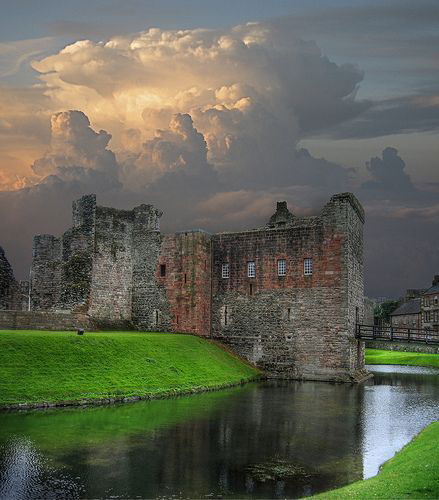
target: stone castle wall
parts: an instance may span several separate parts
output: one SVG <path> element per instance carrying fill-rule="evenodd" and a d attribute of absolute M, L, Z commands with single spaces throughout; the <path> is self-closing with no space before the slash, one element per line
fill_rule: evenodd
<path fill-rule="evenodd" d="M 141 205 L 129 211 L 97 206 L 95 195 L 84 196 L 73 204 L 73 226 L 59 238 L 49 235 L 39 235 L 34 239 L 30 297 L 32 310 L 73 315 L 67 322 L 83 318 L 88 327 L 109 328 L 134 328 L 145 331 L 182 332 L 212 337 L 224 343 L 272 376 L 324 380 L 354 380 L 363 377 L 363 347 L 354 337 L 356 321 L 361 321 L 364 313 L 362 243 L 364 215 L 361 206 L 353 195 L 347 193 L 333 196 L 317 217 L 298 218 L 289 212 L 285 203 L 279 203 L 276 212 L 265 227 L 255 230 L 211 235 L 201 230 L 192 230 L 163 236 L 159 229 L 160 211 L 151 205 Z M 304 273 L 304 259 L 312 259 L 313 269 L 309 276 Z M 286 262 L 285 276 L 278 276 L 278 262 L 281 258 Z M 247 264 L 254 261 L 256 275 L 248 278 Z M 222 264 L 229 264 L 229 277 L 222 277 Z"/>
<path fill-rule="evenodd" d="M 362 265 L 362 232 L 363 216 L 353 204 L 355 200 L 346 195 L 333 198 L 318 217 L 296 218 L 287 224 L 270 229 L 214 235 L 213 240 L 212 335 L 220 340 L 273 376 L 285 376 L 295 378 L 344 380 L 360 376 L 363 367 L 362 346 L 354 339 L 356 314 L 360 320 L 363 312 Z M 313 275 L 305 276 L 304 271 L 304 259 L 313 259 Z M 286 276 L 278 276 L 277 261 L 284 258 L 286 265 Z M 247 275 L 247 264 L 255 261 L 256 276 L 252 278 Z M 230 267 L 230 278 L 222 278 L 221 267 L 226 262 Z"/>
<path fill-rule="evenodd" d="M 170 322 L 172 330 L 206 336 L 210 335 L 211 325 L 211 235 L 202 231 L 189 231 L 178 233 L 174 235 L 168 235 L 163 238 L 159 260 L 156 273 L 156 279 L 164 288 L 166 292 L 166 298 L 169 305 Z"/>

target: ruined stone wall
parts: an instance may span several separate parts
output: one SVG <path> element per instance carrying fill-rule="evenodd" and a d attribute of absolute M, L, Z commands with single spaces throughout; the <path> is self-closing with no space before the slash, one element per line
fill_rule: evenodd
<path fill-rule="evenodd" d="M 97 206 L 96 211 L 93 260 L 92 269 L 89 315 L 97 322 L 105 326 L 126 326 L 130 324 L 131 318 L 132 284 L 132 241 L 133 211 L 120 210 Z"/>
<path fill-rule="evenodd" d="M 0 330 L 26 329 L 49 330 L 64 330 L 71 331 L 80 328 L 90 329 L 92 326 L 89 321 L 87 316 L 80 314 L 67 311 L 38 311 L 0 310 Z"/>
<path fill-rule="evenodd" d="M 229 345 L 240 354 L 273 376 L 325 380 L 351 380 L 363 366 L 357 353 L 358 343 L 354 340 L 355 308 L 360 306 L 358 300 L 362 285 L 362 267 L 351 253 L 362 250 L 358 245 L 362 221 L 355 226 L 353 237 L 349 233 L 348 226 L 355 218 L 348 222 L 352 210 L 350 198 L 332 199 L 319 217 L 297 218 L 286 227 L 280 226 L 268 229 L 238 233 L 226 233 L 213 236 L 212 315 L 212 335 Z M 304 261 L 307 257 L 313 259 L 313 274 L 304 276 Z M 277 262 L 280 258 L 286 260 L 286 276 L 278 276 Z M 250 260 L 255 262 L 256 275 L 253 279 L 247 276 L 247 264 Z M 221 278 L 221 267 L 224 262 L 230 265 L 230 278 Z M 348 241 L 356 236 L 355 242 Z"/>
<path fill-rule="evenodd" d="M 170 331 L 172 326 L 171 315 L 164 285 L 157 280 L 157 272 L 162 238 L 159 228 L 159 219 L 162 213 L 151 205 L 142 205 L 134 209 L 134 214 L 132 234 L 132 320 L 135 327 L 140 330 L 151 331 Z"/>
<path fill-rule="evenodd" d="M 0 247 L 0 310 L 5 310 L 13 308 L 14 293 L 18 284 L 15 280 L 12 268 L 9 262 L 6 257 L 5 253 L 2 247 Z"/>
<path fill-rule="evenodd" d="M 33 241 L 33 259 L 30 279 L 31 283 L 31 310 L 47 310 L 58 307 L 61 293 L 61 239 L 50 235 L 36 235 Z"/>
<path fill-rule="evenodd" d="M 343 265 L 343 303 L 340 318 L 346 322 L 343 326 L 341 341 L 343 356 L 343 366 L 349 366 L 351 374 L 364 369 L 364 343 L 355 339 L 355 325 L 364 321 L 364 283 L 363 260 L 363 227 L 365 219 L 363 207 L 351 193 L 342 193 L 333 196 L 329 202 L 322 211 L 322 215 L 325 219 L 327 224 L 330 224 L 339 231 L 345 234 L 345 242 L 342 261 Z"/>
<path fill-rule="evenodd" d="M 163 237 L 160 255 L 156 273 L 157 280 L 164 287 L 169 307 L 172 330 L 178 332 L 196 333 L 198 335 L 206 336 L 210 334 L 211 301 L 211 238 L 209 234 L 202 231 L 186 231 Z"/>
<path fill-rule="evenodd" d="M 95 222 L 96 214 L 96 195 L 86 195 L 73 203 L 73 227 L 64 233 L 62 240 L 61 292 L 59 302 L 56 306 L 62 309 L 68 309 L 80 312 L 85 312 L 88 308 L 91 289 L 92 269 L 94 254 Z"/>
<path fill-rule="evenodd" d="M 317 217 L 299 218 L 289 212 L 285 202 L 280 202 L 265 228 L 249 231 L 211 235 L 197 230 L 162 236 L 159 229 L 160 211 L 151 205 L 141 205 L 129 211 L 96 206 L 95 195 L 85 196 L 73 204 L 73 227 L 59 239 L 46 235 L 35 237 L 32 273 L 32 307 L 37 310 L 65 310 L 88 315 L 92 325 L 111 328 L 130 327 L 145 331 L 172 331 L 211 336 L 223 342 L 272 376 L 321 380 L 355 380 L 364 375 L 362 344 L 355 339 L 355 324 L 362 321 L 364 313 L 363 278 L 363 209 L 353 195 L 345 193 L 333 197 Z M 304 259 L 312 259 L 312 274 L 304 273 Z M 277 262 L 282 259 L 286 264 L 285 276 L 279 275 Z M 256 275 L 249 278 L 247 264 L 254 261 Z M 229 264 L 229 277 L 222 277 L 222 264 Z"/>

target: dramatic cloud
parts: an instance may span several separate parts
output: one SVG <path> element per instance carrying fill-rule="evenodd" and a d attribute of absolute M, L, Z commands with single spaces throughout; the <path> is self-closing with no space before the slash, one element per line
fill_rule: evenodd
<path fill-rule="evenodd" d="M 378 191 L 383 192 L 387 195 L 391 194 L 399 196 L 405 196 L 408 194 L 412 194 L 415 190 L 410 178 L 404 171 L 405 167 L 405 163 L 399 155 L 397 149 L 388 146 L 382 153 L 382 158 L 376 157 L 372 158 L 367 164 L 367 168 L 373 180 L 364 183 L 362 187 L 367 191 Z"/>
<path fill-rule="evenodd" d="M 379 231 L 398 219 L 403 208 L 409 221 L 432 219 L 438 203 L 414 185 L 405 170 L 405 163 L 394 148 L 386 148 L 381 158 L 372 158 L 367 166 L 368 181 L 361 183 L 355 170 L 316 156 L 301 146 L 302 138 L 342 129 L 345 123 L 356 124 L 377 112 L 376 104 L 356 98 L 363 73 L 353 64 L 336 64 L 323 54 L 314 42 L 300 40 L 290 25 L 279 23 L 250 23 L 224 30 L 193 29 L 168 31 L 153 29 L 133 35 L 119 36 L 104 42 L 79 41 L 32 65 L 40 75 L 40 84 L 27 90 L 34 95 L 33 108 L 24 99 L 16 115 L 11 106 L 0 121 L 0 148 L 11 142 L 34 145 L 28 155 L 32 169 L 25 172 L 15 155 L 3 156 L 0 165 L 0 190 L 16 190 L 0 193 L 0 242 L 7 250 L 19 276 L 23 276 L 30 259 L 31 238 L 34 233 L 59 233 L 69 224 L 71 200 L 90 192 L 97 193 L 99 203 L 123 208 L 146 202 L 153 203 L 164 211 L 162 226 L 164 232 L 199 226 L 211 231 L 261 226 L 271 214 L 276 200 L 286 199 L 297 214 L 315 214 L 334 192 L 355 190 L 373 218 L 377 207 L 385 207 L 384 222 L 374 217 L 374 242 L 388 246 L 388 239 Z M 374 294 L 379 288 L 379 276 L 375 275 L 368 288 Z M 432 101 L 417 106 L 432 108 L 437 105 Z M 404 196 L 411 201 L 404 207 L 401 200 Z M 11 91 L 9 101 L 18 91 Z M 388 106 L 402 106 L 402 101 Z"/>
<path fill-rule="evenodd" d="M 354 119 L 339 125 L 325 135 L 335 138 L 370 138 L 396 134 L 415 132 L 430 132 L 439 130 L 439 94 L 435 95 L 427 95 L 407 96 L 394 99 L 389 99 L 379 102 L 374 103 L 367 111 Z"/>
<path fill-rule="evenodd" d="M 114 153 L 106 148 L 112 136 L 102 129 L 97 133 L 91 129 L 89 120 L 85 114 L 79 111 L 59 112 L 51 117 L 51 146 L 49 151 L 41 158 L 35 161 L 32 168 L 36 175 L 45 177 L 41 182 L 47 182 L 47 176 L 56 176 L 57 179 L 72 182 L 76 181 L 81 182 L 90 188 L 98 185 L 100 189 L 112 187 L 118 187 L 119 166 L 116 161 Z"/>
<path fill-rule="evenodd" d="M 153 29 L 131 36 L 120 36 L 105 42 L 80 41 L 68 46 L 58 53 L 32 64 L 47 85 L 46 93 L 52 100 L 55 107 L 82 109 L 96 125 L 108 127 L 117 138 L 116 143 L 120 146 L 122 139 L 118 136 L 126 129 L 138 129 L 145 137 L 156 129 L 166 126 L 172 114 L 178 112 L 191 114 L 198 129 L 205 135 L 210 151 L 220 157 L 228 154 L 227 137 L 231 140 L 241 138 L 239 132 L 247 131 L 245 136 L 266 135 L 273 125 L 293 143 L 300 137 L 300 128 L 308 130 L 319 129 L 355 116 L 367 106 L 355 100 L 356 89 L 363 77 L 362 72 L 352 65 L 337 65 L 323 56 L 315 44 L 298 39 L 291 30 L 264 23 L 249 23 L 226 30 L 190 30 L 168 31 Z"/>

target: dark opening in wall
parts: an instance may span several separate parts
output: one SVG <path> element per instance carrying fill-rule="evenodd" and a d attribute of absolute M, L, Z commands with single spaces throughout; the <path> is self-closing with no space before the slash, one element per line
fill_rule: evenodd
<path fill-rule="evenodd" d="M 224 313 L 224 325 L 227 326 L 228 320 L 228 310 L 227 306 L 225 306 Z"/>
<path fill-rule="evenodd" d="M 184 282 L 186 285 L 187 281 L 187 275 L 185 272 L 184 277 Z"/>
<path fill-rule="evenodd" d="M 158 325 L 159 323 L 159 312 L 157 309 L 155 312 L 155 324 Z"/>
<path fill-rule="evenodd" d="M 287 320 L 290 321 L 291 317 L 291 308 L 288 308 L 287 311 Z"/>
<path fill-rule="evenodd" d="M 166 275 L 166 264 L 161 264 L 160 267 L 160 275 L 161 277 L 165 277 Z"/>
<path fill-rule="evenodd" d="M 249 294 L 252 295 L 253 295 L 253 284 L 250 284 L 249 287 Z"/>

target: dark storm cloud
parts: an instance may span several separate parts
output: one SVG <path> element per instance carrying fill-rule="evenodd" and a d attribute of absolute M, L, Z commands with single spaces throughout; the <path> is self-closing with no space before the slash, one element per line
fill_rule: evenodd
<path fill-rule="evenodd" d="M 356 139 L 380 137 L 387 135 L 416 132 L 426 132 L 439 130 L 439 95 L 417 95 L 385 100 L 371 104 L 368 110 L 354 119 L 346 122 L 326 132 L 329 137 L 340 139 Z"/>

